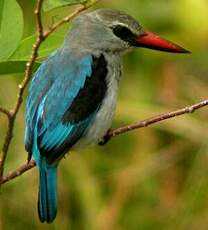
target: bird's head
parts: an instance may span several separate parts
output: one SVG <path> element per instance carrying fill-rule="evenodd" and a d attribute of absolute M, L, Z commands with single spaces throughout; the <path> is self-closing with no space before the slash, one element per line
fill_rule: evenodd
<path fill-rule="evenodd" d="M 153 49 L 163 51 L 175 53 L 188 53 L 190 52 L 172 42 L 169 41 L 153 33 L 146 31 L 134 18 L 123 12 L 107 9 L 99 9 L 92 12 L 85 13 L 77 17 L 74 21 L 70 35 L 66 41 L 71 39 L 76 40 L 76 43 L 82 47 L 87 47 L 92 49 L 96 49 L 115 52 L 121 52 L 131 48 L 137 47 L 141 47 Z"/>

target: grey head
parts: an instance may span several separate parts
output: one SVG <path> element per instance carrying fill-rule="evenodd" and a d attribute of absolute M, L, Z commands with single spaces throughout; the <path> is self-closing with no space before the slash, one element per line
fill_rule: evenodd
<path fill-rule="evenodd" d="M 74 19 L 71 29 L 65 40 L 65 46 L 70 46 L 70 48 L 80 48 L 85 49 L 106 51 L 113 52 L 121 52 L 133 46 L 130 39 L 137 38 L 143 36 L 144 32 L 142 27 L 134 18 L 123 12 L 109 9 L 99 9 L 92 12 L 83 13 Z"/>
<path fill-rule="evenodd" d="M 99 9 L 92 12 L 84 13 L 75 18 L 72 24 L 72 27 L 69 33 L 66 37 L 64 45 L 65 49 L 69 48 L 85 52 L 87 51 L 94 52 L 103 52 L 120 53 L 125 50 L 134 47 L 141 47 L 153 49 L 167 52 L 178 53 L 188 53 L 190 52 L 177 45 L 157 35 L 150 32 L 144 30 L 142 27 L 134 18 L 123 12 L 109 9 Z"/>

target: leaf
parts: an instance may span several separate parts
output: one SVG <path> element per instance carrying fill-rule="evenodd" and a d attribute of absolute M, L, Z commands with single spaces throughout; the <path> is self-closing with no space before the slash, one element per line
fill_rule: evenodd
<path fill-rule="evenodd" d="M 19 73 L 24 73 L 26 68 L 26 65 L 27 61 L 2 61 L 4 62 L 0 62 L 0 75 L 14 74 Z M 34 72 L 37 69 L 40 64 L 41 63 L 36 62 L 34 66 Z"/>
<path fill-rule="evenodd" d="M 32 47 L 36 40 L 36 36 L 35 35 L 31 35 L 33 36 L 28 37 L 23 40 L 22 41 L 17 49 L 10 58 L 10 60 L 29 60 L 31 53 Z M 64 37 L 55 33 L 54 33 L 45 40 L 42 44 L 39 51 L 39 58 L 42 58 L 48 55 L 56 49 L 63 43 Z"/>
<path fill-rule="evenodd" d="M 49 11 L 55 8 L 56 8 L 64 6 L 72 5 L 77 4 L 82 4 L 87 2 L 90 0 L 45 0 L 43 4 L 43 10 L 45 11 Z"/>
<path fill-rule="evenodd" d="M 20 7 L 16 1 L 14 0 L 0 0 L 0 60 L 5 60 L 14 52 L 18 45 L 21 39 L 23 31 L 24 24 L 23 19 L 23 15 Z"/>

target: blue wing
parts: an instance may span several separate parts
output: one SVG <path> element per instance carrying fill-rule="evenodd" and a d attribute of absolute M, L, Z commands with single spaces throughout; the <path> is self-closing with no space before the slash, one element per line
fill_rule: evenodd
<path fill-rule="evenodd" d="M 68 52 L 64 53 L 64 50 L 59 50 L 45 61 L 37 71 L 29 89 L 29 95 L 27 101 L 26 125 L 25 143 L 27 151 L 32 154 L 39 152 L 34 157 L 36 161 L 39 161 L 40 155 L 44 156 L 52 163 L 60 159 L 65 153 L 83 134 L 86 129 L 89 125 L 97 111 L 104 96 L 106 89 L 105 77 L 102 76 L 107 73 L 106 64 L 103 57 L 97 61 L 92 55 L 76 56 L 72 55 Z M 90 99 L 87 104 L 82 104 L 86 98 Z M 33 151 L 34 146 L 38 147 L 39 151 Z M 102 70 L 99 66 L 105 66 L 105 71 Z M 100 81 L 93 81 L 99 77 Z M 94 96 L 96 99 L 92 100 Z"/>

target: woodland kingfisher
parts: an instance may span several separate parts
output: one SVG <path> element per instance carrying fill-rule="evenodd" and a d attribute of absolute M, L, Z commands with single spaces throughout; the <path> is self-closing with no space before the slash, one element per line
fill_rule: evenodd
<path fill-rule="evenodd" d="M 116 106 L 119 82 L 121 78 L 122 71 L 121 56 L 123 52 L 130 49 L 143 47 L 163 51 L 175 53 L 188 53 L 188 51 L 177 45 L 152 33 L 147 31 L 133 18 L 126 13 L 109 9 L 99 9 L 92 12 L 86 12 L 78 16 L 73 20 L 71 28 L 69 32 L 66 36 L 62 46 L 54 52 L 43 62 L 35 73 L 29 89 L 26 106 L 26 117 L 25 146 L 30 158 L 33 157 L 38 167 L 39 174 L 38 212 L 40 221 L 50 223 L 55 219 L 57 212 L 57 169 L 59 162 L 69 150 L 82 148 L 91 144 L 95 144 L 100 142 L 110 128 Z"/>

